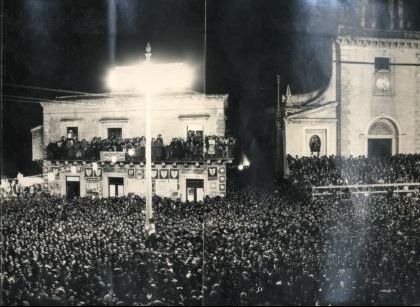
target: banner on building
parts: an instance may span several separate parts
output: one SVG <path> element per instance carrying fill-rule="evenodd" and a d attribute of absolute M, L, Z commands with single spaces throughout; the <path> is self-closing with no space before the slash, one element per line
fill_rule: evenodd
<path fill-rule="evenodd" d="M 217 179 L 217 167 L 209 167 L 208 170 L 208 178 L 209 180 L 213 180 Z"/>
<path fill-rule="evenodd" d="M 151 171 L 151 175 L 152 179 L 157 179 L 158 173 L 157 169 L 152 169 Z"/>
<path fill-rule="evenodd" d="M 136 178 L 139 179 L 144 179 L 145 175 L 144 174 L 144 170 L 142 169 L 140 169 L 136 171 Z"/>
<path fill-rule="evenodd" d="M 125 153 L 123 152 L 105 151 L 101 151 L 100 154 L 100 159 L 101 161 L 118 162 L 124 162 L 125 160 Z"/>
<path fill-rule="evenodd" d="M 101 178 L 102 176 L 102 168 L 101 168 L 94 170 L 92 169 L 94 168 L 85 168 L 84 173 L 84 175 L 86 178 L 95 177 Z"/>
<path fill-rule="evenodd" d="M 103 169 L 99 168 L 98 169 L 94 171 L 95 178 L 96 177 L 102 177 L 102 170 Z"/>
<path fill-rule="evenodd" d="M 177 169 L 174 169 L 170 170 L 170 175 L 171 179 L 178 179 L 179 177 L 179 170 Z"/>
<path fill-rule="evenodd" d="M 134 179 L 135 175 L 134 169 L 128 169 L 128 178 L 133 179 Z"/>
<path fill-rule="evenodd" d="M 94 173 L 93 175 L 93 169 L 91 168 L 85 168 L 84 176 L 87 177 L 93 177 Z"/>
<path fill-rule="evenodd" d="M 168 175 L 169 171 L 166 169 L 162 169 L 160 170 L 160 174 L 159 178 L 162 179 L 168 179 Z"/>

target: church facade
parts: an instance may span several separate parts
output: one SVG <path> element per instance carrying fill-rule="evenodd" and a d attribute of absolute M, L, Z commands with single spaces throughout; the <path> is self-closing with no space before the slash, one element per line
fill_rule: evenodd
<path fill-rule="evenodd" d="M 363 156 L 387 156 L 402 153 L 420 153 L 420 33 L 414 30 L 408 5 L 410 1 L 375 1 L 359 0 L 349 13 L 344 7 L 341 14 L 336 37 L 331 43 L 332 52 L 331 79 L 327 86 L 312 93 L 301 95 L 288 95 L 285 104 L 284 128 L 286 154 L 294 156 L 322 155 Z"/>

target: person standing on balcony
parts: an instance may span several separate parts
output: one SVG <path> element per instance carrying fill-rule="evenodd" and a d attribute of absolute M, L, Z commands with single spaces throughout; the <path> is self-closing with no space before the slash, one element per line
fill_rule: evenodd
<path fill-rule="evenodd" d="M 161 161 L 163 156 L 164 158 L 163 151 L 163 139 L 161 134 L 158 134 L 155 144 L 156 148 L 156 156 L 157 160 Z"/>
<path fill-rule="evenodd" d="M 141 136 L 140 147 L 140 154 L 141 160 L 144 160 L 145 158 L 145 149 L 146 141 L 144 135 L 142 138 Z"/>
<path fill-rule="evenodd" d="M 73 136 L 73 131 L 74 130 L 70 129 L 67 134 L 67 138 L 70 139 L 72 139 L 74 135 Z"/>
<path fill-rule="evenodd" d="M 216 149 L 215 147 L 216 143 L 213 137 L 210 137 L 208 141 L 208 153 L 210 157 L 214 157 L 214 156 L 216 153 Z"/>

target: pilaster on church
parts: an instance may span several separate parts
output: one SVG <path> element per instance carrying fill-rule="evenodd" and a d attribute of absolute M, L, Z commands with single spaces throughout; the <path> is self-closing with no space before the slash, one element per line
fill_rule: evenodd
<path fill-rule="evenodd" d="M 392 37 L 396 38 L 401 37 L 410 38 L 411 33 L 416 22 L 417 13 L 420 6 L 420 2 L 416 1 L 402 0 L 388 0 L 384 1 L 372 0 L 356 0 L 349 4 L 344 4 L 338 18 L 338 35 L 344 35 L 365 36 L 391 38 Z"/>
<path fill-rule="evenodd" d="M 416 83 L 416 105 L 415 116 L 416 120 L 415 125 L 416 136 L 415 143 L 415 148 L 417 153 L 420 153 L 420 50 L 416 53 L 417 63 L 418 65 L 416 69 L 416 79 L 415 77 Z"/>

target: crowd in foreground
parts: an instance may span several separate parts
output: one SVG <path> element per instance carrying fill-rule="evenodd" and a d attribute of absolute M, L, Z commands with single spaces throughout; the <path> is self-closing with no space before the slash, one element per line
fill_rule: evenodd
<path fill-rule="evenodd" d="M 78 198 L 67 202 L 60 198 L 44 195 L 7 199 L 2 204 L 2 276 L 3 305 L 53 304 L 58 305 L 185 305 L 358 304 L 376 305 L 389 304 L 414 304 L 420 302 L 420 205 L 417 196 L 363 196 L 346 199 L 325 198 L 313 201 L 288 198 L 291 187 L 285 186 L 280 190 L 231 190 L 227 198 L 206 199 L 204 203 L 183 203 L 167 199 L 154 198 L 154 211 L 156 237 L 152 239 L 144 231 L 144 201 L 137 196 L 103 199 Z"/>
<path fill-rule="evenodd" d="M 392 156 L 380 158 L 354 157 L 323 156 L 319 157 L 315 156 L 298 158 L 289 155 L 287 159 L 290 172 L 290 178 L 293 183 L 306 187 L 317 186 L 360 184 L 402 183 L 413 182 L 420 182 L 420 154 L 400 154 Z"/>
<path fill-rule="evenodd" d="M 47 147 L 47 158 L 50 160 L 83 160 L 96 161 L 100 160 L 100 151 L 106 151 L 121 152 L 125 154 L 126 160 L 135 162 L 145 161 L 145 151 L 146 141 L 145 137 L 124 138 L 118 137 L 103 138 L 99 137 L 93 137 L 90 141 L 85 139 L 80 140 L 76 137 L 67 138 L 63 136 L 59 141 L 49 143 Z M 203 135 L 191 132 L 186 139 L 180 138 L 173 138 L 169 144 L 165 144 L 161 134 L 152 139 L 152 157 L 153 161 L 163 161 L 198 160 L 217 158 L 231 158 L 235 141 L 232 137 L 212 136 L 203 137 Z"/>

